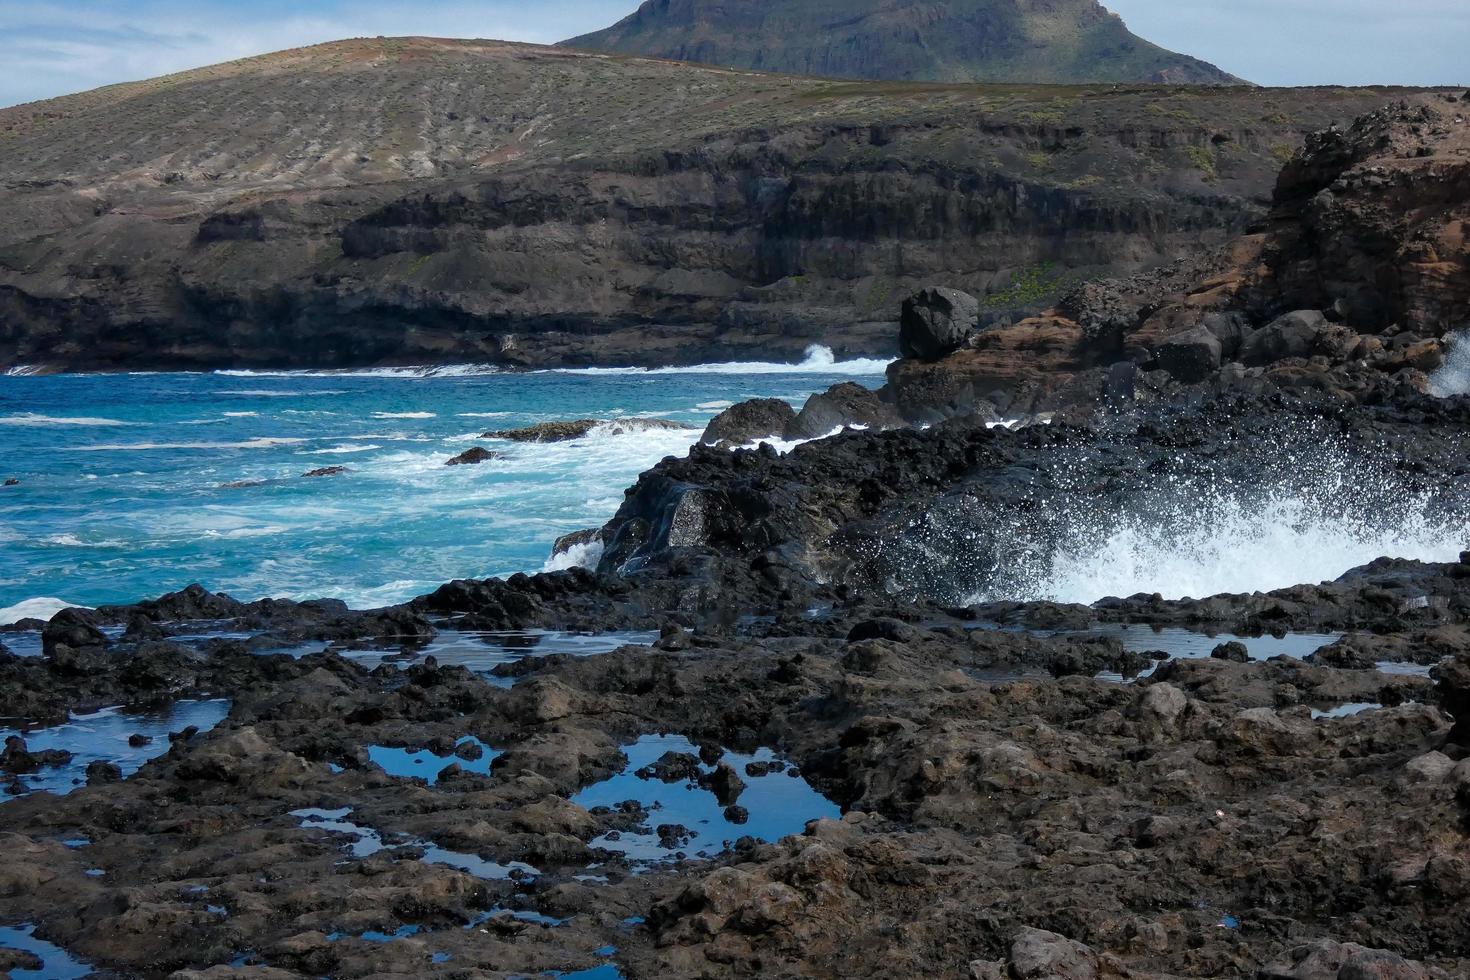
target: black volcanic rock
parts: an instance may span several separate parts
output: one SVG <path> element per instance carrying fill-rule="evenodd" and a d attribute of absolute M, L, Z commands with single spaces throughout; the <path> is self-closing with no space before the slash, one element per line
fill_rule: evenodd
<path fill-rule="evenodd" d="M 780 437 L 795 419 L 797 414 L 790 404 L 780 399 L 763 398 L 744 401 L 722 411 L 709 422 L 700 441 L 712 445 L 720 444 L 741 445 L 772 437 Z"/>
<path fill-rule="evenodd" d="M 904 300 L 900 315 L 899 350 L 903 357 L 927 360 L 937 360 L 961 348 L 969 335 L 978 325 L 979 301 L 968 293 L 945 287 L 929 287 Z"/>
<path fill-rule="evenodd" d="M 1241 80 L 1203 61 L 1160 48 L 1131 33 L 1120 19 L 1095 0 L 1052 0 L 1046 3 L 1003 0 L 791 0 L 647 0 L 635 12 L 609 28 L 562 42 L 567 46 L 706 63 L 744 69 L 846 78 L 961 82 L 1160 82 L 1202 84 L 1239 84 Z"/>

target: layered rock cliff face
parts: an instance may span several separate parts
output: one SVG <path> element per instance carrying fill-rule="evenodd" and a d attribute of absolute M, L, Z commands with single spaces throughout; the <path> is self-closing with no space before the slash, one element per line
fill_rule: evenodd
<path fill-rule="evenodd" d="M 1166 397 L 1174 388 L 1204 382 L 1221 389 L 1310 388 L 1375 397 L 1374 377 L 1389 377 L 1422 391 L 1430 388 L 1429 374 L 1444 362 L 1452 334 L 1470 325 L 1470 118 L 1466 102 L 1447 94 L 1431 104 L 1396 103 L 1357 119 L 1351 127 L 1315 133 L 1279 176 L 1271 216 L 1258 230 L 1220 248 L 1132 278 L 1086 283 L 1045 313 L 996 329 L 978 329 L 948 357 L 897 361 L 889 370 L 890 396 L 905 417 L 923 422 L 979 410 L 1015 416 L 1074 405 Z"/>
<path fill-rule="evenodd" d="M 1230 239 L 1266 216 L 1274 172 L 1308 133 L 1383 103 L 1383 91 L 898 85 L 837 83 L 489 42 L 381 39 L 328 44 L 0 112 L 0 366 L 107 368 L 318 366 L 477 361 L 519 366 L 688 363 L 729 358 L 796 359 L 814 342 L 846 355 L 894 353 L 899 298 L 936 279 L 981 296 L 987 323 L 1042 309 L 1083 277 L 1131 273 Z"/>
<path fill-rule="evenodd" d="M 790 0 L 778 3 L 761 0 L 646 0 L 638 10 L 609 28 L 562 42 L 569 46 L 759 70 L 845 78 L 952 81 L 1052 82 L 1162 82 L 1196 84 L 1239 84 L 1241 80 L 1201 60 L 1161 48 L 1131 33 L 1121 19 L 1095 0 Z"/>

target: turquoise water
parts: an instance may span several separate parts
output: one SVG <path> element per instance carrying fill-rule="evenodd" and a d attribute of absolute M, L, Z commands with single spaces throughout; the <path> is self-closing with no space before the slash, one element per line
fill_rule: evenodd
<path fill-rule="evenodd" d="M 0 376 L 0 478 L 22 481 L 0 492 L 0 624 L 45 607 L 14 607 L 43 597 L 86 606 L 151 597 L 195 581 L 240 598 L 337 596 L 360 608 L 402 601 L 454 578 L 540 570 L 557 536 L 608 520 L 639 473 L 666 455 L 684 453 L 699 431 L 600 432 L 566 444 L 522 445 L 482 439 L 480 433 L 554 419 L 656 417 L 702 426 L 725 405 L 752 397 L 778 397 L 797 402 L 844 379 L 880 385 L 882 363 L 834 364 L 818 350 L 802 365 L 731 365 L 647 372 L 622 369 L 504 375 L 472 369 L 399 370 L 347 373 Z M 502 452 L 507 458 L 480 465 L 445 467 L 444 462 L 474 444 Z M 349 473 L 305 479 L 305 471 L 343 465 Z"/>

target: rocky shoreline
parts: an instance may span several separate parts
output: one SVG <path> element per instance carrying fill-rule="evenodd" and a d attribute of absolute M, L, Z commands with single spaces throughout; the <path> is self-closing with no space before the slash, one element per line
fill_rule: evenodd
<path fill-rule="evenodd" d="M 749 402 L 717 416 L 697 447 L 642 474 L 611 521 L 558 543 L 586 551 L 591 568 L 448 584 L 401 607 L 355 612 L 339 602 L 239 601 L 203 589 L 0 627 L 0 718 L 15 720 L 0 759 L 8 801 L 0 804 L 0 966 L 122 977 L 921 977 L 997 980 L 1205 977 L 1322 980 L 1465 977 L 1470 966 L 1470 564 L 1465 477 L 1470 471 L 1470 399 L 1434 382 L 1463 311 L 1464 122 L 1453 111 L 1402 105 L 1319 140 L 1283 174 L 1271 228 L 1213 254 L 1146 277 L 1089 284 L 1048 314 L 1007 327 L 982 324 L 960 289 L 929 288 L 904 311 L 901 359 L 881 393 L 840 385 L 796 410 Z M 1162 542 L 1212 533 L 1235 519 L 1352 526 L 1374 543 L 1417 525 L 1437 534 L 1440 561 L 1370 556 L 1315 580 L 1190 598 L 1064 590 L 1100 542 L 1151 528 Z M 590 418 L 519 431 L 526 440 L 573 438 L 598 424 Z M 218 713 L 173 729 L 182 709 L 208 701 Z M 1327 278 L 1344 254 L 1362 257 L 1350 282 Z M 95 730 L 105 722 L 121 741 L 99 751 Z"/>

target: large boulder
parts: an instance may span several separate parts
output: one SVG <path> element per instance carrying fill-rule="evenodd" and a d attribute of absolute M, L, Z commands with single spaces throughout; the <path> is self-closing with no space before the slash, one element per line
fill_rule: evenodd
<path fill-rule="evenodd" d="M 1159 367 L 1181 382 L 1196 383 L 1203 381 L 1218 369 L 1222 362 L 1222 343 L 1210 330 L 1202 325 L 1178 333 L 1170 337 L 1161 344 L 1156 353 Z"/>
<path fill-rule="evenodd" d="M 921 290 L 904 301 L 901 311 L 899 345 L 902 357 L 931 361 L 937 360 L 961 348 L 972 331 L 978 326 L 979 302 L 974 296 L 958 290 L 936 286 Z"/>
<path fill-rule="evenodd" d="M 1470 656 L 1462 655 L 1436 666 L 1432 672 L 1436 682 L 1436 689 L 1442 708 L 1455 719 L 1455 725 L 1449 736 L 1451 741 L 1460 745 L 1470 746 Z"/>
<path fill-rule="evenodd" d="M 1281 958 L 1262 967 L 1257 974 L 1258 980 L 1421 980 L 1429 975 L 1422 965 L 1388 950 L 1368 948 L 1354 943 L 1340 943 L 1327 939 L 1320 939 L 1314 942 L 1294 947 Z"/>
<path fill-rule="evenodd" d="M 744 445 L 768 438 L 781 436 L 797 417 L 796 411 L 784 400 L 773 398 L 762 398 L 744 401 L 722 411 L 710 421 L 701 438 L 701 442 L 712 445 Z"/>
<path fill-rule="evenodd" d="M 58 645 L 75 649 L 106 645 L 108 639 L 97 626 L 96 619 L 92 611 L 76 608 L 68 608 L 60 611 L 48 622 L 42 633 L 43 650 L 47 656 L 53 655 Z"/>
<path fill-rule="evenodd" d="M 1239 359 L 1248 366 L 1263 366 L 1286 358 L 1310 356 L 1316 349 L 1319 336 L 1329 324 L 1321 311 L 1302 310 L 1285 314 L 1244 340 L 1241 346 Z"/>
<path fill-rule="evenodd" d="M 902 421 L 892 406 L 882 400 L 876 392 L 853 382 L 845 382 L 834 386 L 826 392 L 813 395 L 786 429 L 785 434 L 787 439 L 811 439 L 823 437 L 838 429 L 850 426 L 860 426 L 872 429 L 884 429 L 901 425 Z"/>

